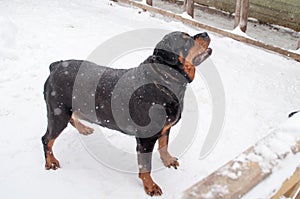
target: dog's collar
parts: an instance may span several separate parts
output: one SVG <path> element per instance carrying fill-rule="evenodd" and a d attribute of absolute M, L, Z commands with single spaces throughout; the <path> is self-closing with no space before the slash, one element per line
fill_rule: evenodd
<path fill-rule="evenodd" d="M 193 81 L 185 71 L 183 70 L 177 69 L 179 68 L 174 66 L 174 68 L 171 64 L 171 66 L 163 60 L 158 56 L 152 55 L 148 61 L 151 63 L 155 63 L 153 64 L 157 63 L 155 61 L 156 59 L 159 63 L 163 63 L 162 64 L 167 66 L 175 70 L 184 76 L 188 83 L 191 83 Z M 181 65 L 183 66 L 182 62 Z"/>
<path fill-rule="evenodd" d="M 168 90 L 167 90 L 162 86 L 156 82 L 153 82 L 156 87 L 160 90 L 162 91 L 171 98 L 174 98 L 174 94 Z"/>

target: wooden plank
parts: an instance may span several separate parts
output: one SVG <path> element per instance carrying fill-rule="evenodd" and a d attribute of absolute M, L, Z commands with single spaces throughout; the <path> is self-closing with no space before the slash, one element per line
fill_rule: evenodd
<path fill-rule="evenodd" d="M 299 0 L 251 0 L 250 4 L 254 4 L 269 8 L 275 11 L 272 13 L 282 10 L 288 10 L 292 9 L 292 13 L 296 12 L 300 12 L 296 9 L 300 9 L 300 5 Z M 196 0 L 194 1 L 200 4 L 211 6 L 221 9 L 223 8 L 224 9 L 229 8 L 228 12 L 229 11 L 234 12 L 234 10 L 236 2 L 235 0 Z"/>
<path fill-rule="evenodd" d="M 283 26 L 292 28 L 296 30 L 300 30 L 300 7 L 291 6 L 291 5 L 287 6 L 281 5 L 277 5 L 273 2 L 272 6 L 264 5 L 250 1 L 250 16 L 258 19 L 263 22 L 267 22 L 273 24 L 283 25 Z M 278 7 L 278 9 L 274 9 L 274 5 Z"/>
<path fill-rule="evenodd" d="M 118 2 L 125 3 L 136 7 L 147 11 L 160 14 L 167 17 L 175 19 L 189 25 L 210 31 L 226 37 L 232 38 L 233 39 L 239 41 L 258 47 L 280 54 L 293 59 L 300 62 L 300 54 L 299 54 L 277 47 L 249 38 L 234 34 L 225 30 L 218 29 L 218 28 L 203 24 L 192 19 L 188 19 L 174 13 L 154 7 L 145 5 L 134 1 L 126 0 L 118 0 Z"/>
<path fill-rule="evenodd" d="M 298 183 L 287 192 L 284 194 L 285 197 L 290 198 L 300 199 L 300 180 Z"/>
<path fill-rule="evenodd" d="M 227 1 L 219 0 L 195 0 L 196 3 L 209 6 L 217 8 L 221 10 L 224 10 L 231 13 L 234 13 L 236 5 L 236 0 L 225 0 Z"/>
<path fill-rule="evenodd" d="M 266 170 L 254 159 L 264 159 L 260 155 L 255 152 L 255 147 L 250 147 L 250 148 L 237 157 L 236 159 L 229 162 L 208 176 L 185 191 L 181 199 L 205 199 L 209 198 L 218 199 L 238 199 L 251 190 L 255 186 L 264 179 L 272 174 L 272 170 L 276 165 L 276 163 L 268 165 L 273 168 Z M 299 168 L 296 173 L 290 179 L 290 181 L 285 184 L 283 190 L 279 194 L 283 195 L 285 193 L 297 183 L 300 178 L 299 174 Z M 300 140 L 293 147 L 293 153 L 296 153 L 300 151 Z M 277 195 L 271 199 L 278 199 Z M 283 156 L 277 158 L 281 159 L 286 158 Z M 273 136 L 271 134 L 269 137 Z"/>
<path fill-rule="evenodd" d="M 227 198 L 233 199 L 237 199 L 246 193 L 251 189 L 258 183 L 270 175 L 270 172 L 263 172 L 260 166 L 257 162 L 249 162 L 243 163 L 241 162 L 231 161 L 220 168 L 215 172 L 205 178 L 184 192 L 182 199 L 203 199 L 207 198 L 222 199 Z M 242 154 L 246 156 L 253 152 L 253 147 L 252 147 Z M 234 164 L 239 164 L 239 168 L 230 170 L 230 168 L 234 168 Z M 228 168 L 231 173 L 232 171 L 231 178 L 226 171 L 228 170 Z M 235 178 L 236 175 L 239 178 Z"/>
<path fill-rule="evenodd" d="M 277 199 L 284 195 L 287 197 L 291 197 L 291 198 L 297 194 L 297 192 L 300 187 L 300 168 L 298 167 L 292 176 L 283 183 L 281 187 L 277 192 L 271 199 Z"/>
<path fill-rule="evenodd" d="M 289 0 L 282 1 L 278 0 L 252 0 L 253 3 L 271 8 L 277 11 L 280 10 L 287 10 L 291 8 L 293 9 L 294 8 L 300 7 L 299 1 L 297 2 Z M 295 11 L 297 10 L 292 10 Z"/>
<path fill-rule="evenodd" d="M 295 154 L 299 152 L 300 152 L 300 141 L 298 141 L 292 148 L 292 152 Z"/>

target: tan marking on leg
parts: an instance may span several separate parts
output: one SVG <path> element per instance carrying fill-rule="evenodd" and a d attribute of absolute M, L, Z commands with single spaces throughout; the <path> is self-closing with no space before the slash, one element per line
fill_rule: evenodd
<path fill-rule="evenodd" d="M 73 113 L 71 118 L 70 121 L 70 122 L 79 132 L 80 133 L 84 135 L 88 135 L 93 133 L 94 131 L 94 129 L 85 125 L 80 122 L 80 120 L 75 116 L 78 114 L 74 113 Z"/>
<path fill-rule="evenodd" d="M 57 170 L 55 169 L 60 168 L 60 166 L 59 162 L 54 156 L 52 149 L 55 139 L 51 139 L 48 143 L 47 145 L 46 154 L 46 160 L 45 169 L 49 170 L 50 169 Z"/>
<path fill-rule="evenodd" d="M 161 136 L 158 140 L 158 148 L 160 155 L 161 159 L 166 167 L 171 168 L 169 167 L 174 167 L 176 170 L 179 165 L 179 164 L 177 160 L 179 160 L 175 157 L 173 157 L 169 154 L 168 149 L 168 136 L 169 136 L 167 132 L 171 127 L 174 124 L 170 124 L 166 126 L 162 129 Z"/>
<path fill-rule="evenodd" d="M 142 173 L 140 171 L 139 176 L 139 178 L 142 180 L 145 192 L 149 195 L 152 196 L 158 196 L 162 195 L 162 191 L 160 187 L 154 182 L 150 174 L 150 172 L 146 172 Z"/>

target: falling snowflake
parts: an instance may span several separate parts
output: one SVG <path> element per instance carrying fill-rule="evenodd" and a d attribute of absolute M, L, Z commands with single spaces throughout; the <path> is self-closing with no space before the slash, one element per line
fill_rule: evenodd
<path fill-rule="evenodd" d="M 62 112 L 63 111 L 59 108 L 55 108 L 54 111 L 54 115 L 60 115 Z"/>

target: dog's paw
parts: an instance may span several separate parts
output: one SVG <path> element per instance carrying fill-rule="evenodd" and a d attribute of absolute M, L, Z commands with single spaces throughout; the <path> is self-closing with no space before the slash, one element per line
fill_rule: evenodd
<path fill-rule="evenodd" d="M 148 185 L 144 186 L 145 191 L 148 195 L 153 196 L 159 196 L 163 194 L 161 193 L 163 193 L 161 189 L 157 184 L 153 183 L 152 185 Z"/>
<path fill-rule="evenodd" d="M 49 169 L 55 170 L 61 167 L 60 166 L 60 165 L 58 160 L 53 157 L 49 158 L 48 158 L 46 162 L 45 167 L 46 170 L 51 170 Z"/>
<path fill-rule="evenodd" d="M 178 169 L 176 168 L 180 166 L 179 165 L 178 158 L 174 157 L 169 157 L 167 158 L 162 158 L 163 164 L 167 167 L 169 168 L 174 167 L 176 169 Z"/>

